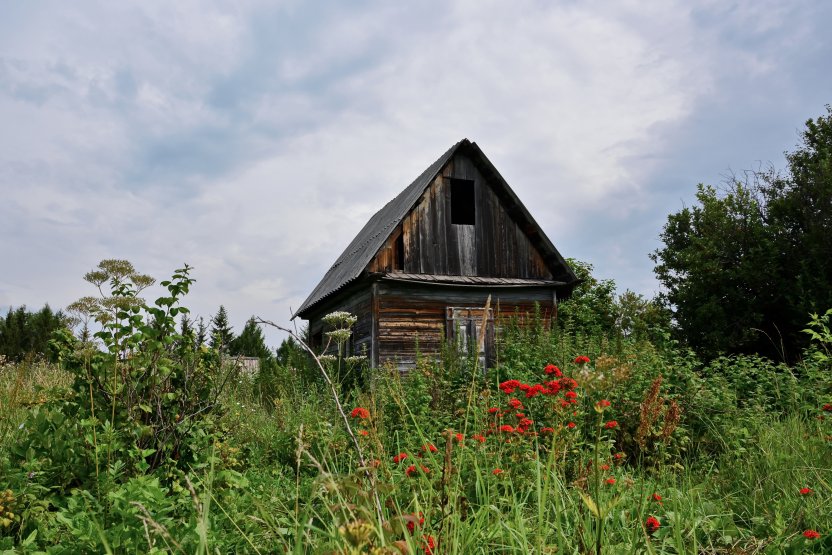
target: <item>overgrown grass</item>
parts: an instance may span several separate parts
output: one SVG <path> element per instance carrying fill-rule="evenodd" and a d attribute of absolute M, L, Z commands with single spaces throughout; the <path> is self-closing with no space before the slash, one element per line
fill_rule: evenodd
<path fill-rule="evenodd" d="M 113 465 L 106 481 L 60 487 L 45 481 L 54 458 L 46 448 L 21 453 L 16 447 L 67 399 L 69 376 L 43 363 L 4 364 L 0 373 L 0 491 L 11 490 L 14 518 L 0 529 L 0 548 L 19 552 L 292 553 L 686 553 L 832 553 L 832 448 L 830 422 L 820 403 L 829 390 L 828 369 L 794 370 L 755 358 L 720 359 L 706 366 L 685 352 L 603 336 L 582 337 L 530 327 L 510 329 L 501 348 L 500 367 L 483 377 L 464 359 L 426 361 L 405 377 L 386 369 L 370 374 L 363 389 L 342 392 L 346 404 L 368 408 L 369 419 L 353 419 L 373 478 L 367 479 L 324 386 L 288 382 L 269 392 L 241 377 L 224 395 L 219 412 L 202 424 L 209 441 L 199 460 L 181 473 L 166 466 L 131 475 Z M 504 393 L 498 385 L 509 378 L 531 384 L 545 380 L 544 367 L 551 362 L 578 381 L 574 405 L 558 410 L 562 393 L 548 400 Z M 492 406 L 504 413 L 510 398 L 520 399 L 538 434 L 503 434 L 490 428 Z M 655 419 L 645 421 L 642 409 L 660 375 Z M 672 401 L 682 409 L 675 427 L 666 435 L 664 428 Z M 92 442 L 83 436 L 62 444 L 83 451 Z M 85 428 L 67 428 L 55 419 L 53 433 L 84 433 Z M 372 502 L 373 489 L 380 495 L 384 512 L 379 519 Z M 600 413 L 593 409 L 600 399 L 609 399 L 612 406 Z M 589 355 L 593 362 L 584 366 L 573 362 L 577 355 Z M 818 530 L 820 539 L 805 539 L 805 530 Z M 519 423 L 513 409 L 501 422 Z M 657 530 L 647 525 L 648 516 L 659 520 Z M 409 456 L 400 463 L 392 459 L 402 451 Z"/>

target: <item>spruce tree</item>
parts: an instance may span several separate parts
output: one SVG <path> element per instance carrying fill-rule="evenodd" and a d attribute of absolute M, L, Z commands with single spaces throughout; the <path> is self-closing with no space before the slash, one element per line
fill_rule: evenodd
<path fill-rule="evenodd" d="M 222 352 L 227 353 L 234 338 L 232 331 L 232 327 L 229 325 L 227 312 L 222 304 L 217 313 L 212 320 L 212 325 L 210 345 Z"/>
<path fill-rule="evenodd" d="M 262 330 L 256 323 L 254 317 L 251 317 L 246 323 L 244 328 L 240 335 L 232 341 L 229 350 L 230 354 L 236 356 L 257 357 L 262 359 L 271 357 L 271 353 L 269 349 L 266 345 Z"/>

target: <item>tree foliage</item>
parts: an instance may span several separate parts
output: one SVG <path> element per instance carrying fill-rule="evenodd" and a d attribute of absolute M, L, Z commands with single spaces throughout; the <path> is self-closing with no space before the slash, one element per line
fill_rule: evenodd
<path fill-rule="evenodd" d="M 48 304 L 36 312 L 28 312 L 25 306 L 21 306 L 16 309 L 10 308 L 5 318 L 0 318 L 0 354 L 13 361 L 18 361 L 30 354 L 48 354 L 48 343 L 54 331 L 66 327 L 68 319 L 59 311 L 54 313 Z"/>
<path fill-rule="evenodd" d="M 664 245 L 652 254 L 657 277 L 667 290 L 662 299 L 673 310 L 679 336 L 703 356 L 712 357 L 720 353 L 758 352 L 782 358 L 791 358 L 805 346 L 806 338 L 800 332 L 809 313 L 820 312 L 832 305 L 832 173 L 832 108 L 827 106 L 828 114 L 807 122 L 796 151 L 786 154 L 789 170 L 783 175 L 772 170 L 752 173 L 744 183 L 736 179 L 723 191 L 699 184 L 697 191 L 697 204 L 669 216 L 661 234 Z"/>

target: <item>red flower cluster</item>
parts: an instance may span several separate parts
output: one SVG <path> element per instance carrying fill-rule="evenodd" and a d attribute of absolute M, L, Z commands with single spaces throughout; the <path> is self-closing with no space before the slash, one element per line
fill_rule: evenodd
<path fill-rule="evenodd" d="M 811 529 L 808 529 L 803 532 L 803 536 L 808 539 L 812 540 L 817 539 L 821 536 L 821 534 L 815 530 Z"/>
<path fill-rule="evenodd" d="M 544 370 L 545 374 L 550 375 L 554 375 L 557 377 L 562 377 L 562 371 L 556 366 L 552 364 L 550 364 L 546 366 Z"/>
<path fill-rule="evenodd" d="M 652 500 L 656 502 L 660 505 L 662 505 L 662 497 L 661 495 L 657 493 L 653 493 L 651 497 Z"/>
<path fill-rule="evenodd" d="M 618 425 L 617 421 L 613 420 L 605 423 L 604 427 L 607 429 L 613 429 L 617 427 Z"/>
<path fill-rule="evenodd" d="M 514 433 L 515 430 L 514 430 L 513 426 L 509 425 L 502 425 L 499 429 L 501 432 L 506 433 Z"/>
<path fill-rule="evenodd" d="M 470 437 L 480 443 L 484 443 L 485 442 L 485 438 L 483 435 L 479 434 L 474 434 Z"/>
<path fill-rule="evenodd" d="M 597 406 L 600 410 L 601 409 L 607 408 L 611 406 L 611 402 L 610 401 L 606 399 L 602 399 L 596 403 L 596 408 Z"/>
<path fill-rule="evenodd" d="M 504 472 L 503 470 L 499 468 L 495 468 L 492 472 L 493 475 L 497 476 L 503 473 Z"/>
<path fill-rule="evenodd" d="M 508 401 L 508 405 L 514 409 L 522 409 L 523 407 L 522 403 L 519 399 L 515 398 L 513 398 Z"/>
<path fill-rule="evenodd" d="M 812 489 L 808 487 L 804 487 L 799 490 L 799 493 L 803 496 L 809 495 L 809 494 L 813 493 L 813 490 Z"/>
<path fill-rule="evenodd" d="M 369 432 L 366 430 L 362 430 L 364 429 L 358 431 L 360 432 L 358 432 L 361 436 L 365 436 L 365 437 L 369 435 Z"/>
<path fill-rule="evenodd" d="M 406 453 L 402 452 L 392 458 L 392 459 L 394 463 L 399 463 L 404 460 L 408 458 L 408 456 Z"/>
<path fill-rule="evenodd" d="M 569 422 L 567 425 L 567 428 L 572 429 L 574 429 L 576 426 L 577 425 L 573 422 Z"/>
<path fill-rule="evenodd" d="M 832 404 L 828 403 L 823 405 L 822 410 L 826 412 L 832 412 Z"/>
<path fill-rule="evenodd" d="M 577 364 L 585 364 L 590 362 L 590 360 L 587 356 L 583 355 L 580 355 L 575 358 L 574 362 Z"/>
<path fill-rule="evenodd" d="M 509 394 L 513 393 L 521 384 L 517 379 L 513 379 L 500 383 L 499 387 L 504 393 Z"/>
<path fill-rule="evenodd" d="M 606 484 L 610 485 L 614 485 L 616 483 L 616 479 L 614 477 L 610 477 L 605 480 Z"/>
<path fill-rule="evenodd" d="M 360 407 L 356 407 L 351 411 L 350 416 L 353 418 L 365 419 L 369 418 L 370 414 L 366 408 Z"/>
<path fill-rule="evenodd" d="M 421 448 L 420 452 L 418 456 L 421 457 L 428 452 L 434 453 L 438 450 L 437 449 L 434 444 L 426 444 L 421 447 Z"/>
<path fill-rule="evenodd" d="M 661 525 L 659 520 L 655 517 L 651 515 L 646 519 L 645 526 L 646 529 L 649 534 L 653 534 L 658 530 Z"/>
<path fill-rule="evenodd" d="M 423 542 L 422 547 L 425 555 L 434 555 L 434 551 L 436 547 L 436 543 L 434 538 L 429 535 L 423 535 Z"/>

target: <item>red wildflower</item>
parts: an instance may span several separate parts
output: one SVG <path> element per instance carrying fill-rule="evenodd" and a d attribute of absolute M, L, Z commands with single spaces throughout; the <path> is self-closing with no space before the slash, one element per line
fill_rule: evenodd
<path fill-rule="evenodd" d="M 381 464 L 381 461 L 378 459 L 374 459 L 369 462 L 369 465 L 374 468 L 378 468 Z"/>
<path fill-rule="evenodd" d="M 461 433 L 455 433 L 454 436 L 458 443 L 463 443 L 464 441 L 464 435 Z"/>
<path fill-rule="evenodd" d="M 570 407 L 570 401 L 565 399 L 560 400 L 560 404 L 562 408 L 566 408 Z"/>
<path fill-rule="evenodd" d="M 515 379 L 511 379 L 501 383 L 499 387 L 504 393 L 509 394 L 513 393 L 515 389 L 521 385 L 519 381 Z"/>
<path fill-rule="evenodd" d="M 351 411 L 350 416 L 353 418 L 367 419 L 370 415 L 369 411 L 365 408 L 361 407 L 356 407 Z"/>
<path fill-rule="evenodd" d="M 564 377 L 559 380 L 559 382 L 561 389 L 570 390 L 575 389 L 578 385 L 576 381 L 569 377 Z"/>
<path fill-rule="evenodd" d="M 520 430 L 524 432 L 530 427 L 534 424 L 532 420 L 527 418 L 522 418 L 524 419 L 521 419 L 518 425 L 518 430 Z"/>
<path fill-rule="evenodd" d="M 560 391 L 561 387 L 559 381 L 550 381 L 545 383 L 546 387 L 542 392 L 545 395 L 556 395 Z"/>
<path fill-rule="evenodd" d="M 548 427 L 544 427 L 540 429 L 540 433 L 542 434 L 549 433 L 554 433 L 554 428 Z"/>
<path fill-rule="evenodd" d="M 654 492 L 651 496 L 651 498 L 652 500 L 657 502 L 660 504 L 662 504 L 662 496 L 659 494 Z"/>
<path fill-rule="evenodd" d="M 655 533 L 659 528 L 661 524 L 657 518 L 653 516 L 649 516 L 646 520 L 645 527 L 648 533 L 651 534 Z"/>
<path fill-rule="evenodd" d="M 503 470 L 499 468 L 495 468 L 492 472 L 492 474 L 496 476 L 499 475 L 504 472 Z"/>
<path fill-rule="evenodd" d="M 514 409 L 519 409 L 523 408 L 522 402 L 518 399 L 517 398 L 513 398 L 509 400 L 508 404 Z"/>
<path fill-rule="evenodd" d="M 420 513 L 412 515 L 413 520 L 408 520 L 406 526 L 411 535 L 414 533 L 417 523 L 416 519 L 418 518 L 418 524 L 420 528 L 423 525 L 425 521 L 423 514 L 424 513 Z"/>
<path fill-rule="evenodd" d="M 614 454 L 614 459 L 617 461 L 619 461 L 623 459 L 625 455 L 623 452 L 618 452 Z"/>
<path fill-rule="evenodd" d="M 617 427 L 618 425 L 617 421 L 613 420 L 611 421 L 609 421 L 603 426 L 607 429 L 613 429 Z"/>
<path fill-rule="evenodd" d="M 606 471 L 610 469 L 610 466 L 607 464 L 602 464 L 600 468 L 604 471 Z"/>
<path fill-rule="evenodd" d="M 422 446 L 421 451 L 423 453 L 425 453 L 429 451 L 433 453 L 437 451 L 437 448 L 432 444 L 426 444 Z"/>
<path fill-rule="evenodd" d="M 525 413 L 519 412 L 514 415 L 519 419 L 521 419 L 525 418 L 526 415 L 524 414 Z"/>
<path fill-rule="evenodd" d="M 803 532 L 803 536 L 806 538 L 811 540 L 819 538 L 821 534 L 815 530 L 811 529 L 808 529 Z"/>
<path fill-rule="evenodd" d="M 530 384 L 522 383 L 519 387 L 520 390 L 526 392 L 524 391 L 528 391 L 532 386 L 528 385 Z"/>
<path fill-rule="evenodd" d="M 569 422 L 567 425 L 568 428 L 570 429 L 574 429 L 576 426 L 577 425 L 573 422 Z"/>
<path fill-rule="evenodd" d="M 489 414 L 494 414 L 499 412 L 501 408 L 497 407 L 492 407 L 488 409 Z"/>
<path fill-rule="evenodd" d="M 823 405 L 822 410 L 826 412 L 832 412 L 832 404 L 828 403 Z"/>
<path fill-rule="evenodd" d="M 484 443 L 485 442 L 485 438 L 483 435 L 479 434 L 474 434 L 470 437 L 480 443 Z"/>
<path fill-rule="evenodd" d="M 576 357 L 574 362 L 577 364 L 585 364 L 590 362 L 590 360 L 587 356 L 583 355 L 579 355 L 581 356 Z"/>
<path fill-rule="evenodd" d="M 423 541 L 422 548 L 425 554 L 426 555 L 434 555 L 434 551 L 436 547 L 436 543 L 433 537 L 427 534 L 423 536 Z"/>
<path fill-rule="evenodd" d="M 366 430 L 362 430 L 364 429 L 360 430 L 359 431 L 358 433 L 363 436 L 368 436 L 369 434 L 370 433 Z"/>
<path fill-rule="evenodd" d="M 508 433 L 512 433 L 516 430 L 510 425 L 504 425 L 499 428 L 500 432 Z"/>
<path fill-rule="evenodd" d="M 402 452 L 392 458 L 392 459 L 394 463 L 399 463 L 404 460 L 408 458 L 408 456 L 406 453 Z"/>
<path fill-rule="evenodd" d="M 614 477 L 610 477 L 605 480 L 606 484 L 610 485 L 614 485 L 616 483 L 616 479 Z"/>
<path fill-rule="evenodd" d="M 541 384 L 535 384 L 529 388 L 526 392 L 526 398 L 532 398 L 544 391 L 544 386 Z"/>
<path fill-rule="evenodd" d="M 799 490 L 799 493 L 804 496 L 813 493 L 813 491 L 812 489 L 808 487 L 804 487 Z"/>
<path fill-rule="evenodd" d="M 601 409 L 606 408 L 611 406 L 611 402 L 610 401 L 606 399 L 602 399 L 596 403 L 596 406 Z"/>
<path fill-rule="evenodd" d="M 556 377 L 560 377 L 563 375 L 561 370 L 556 366 L 552 364 L 550 364 L 545 367 L 544 372 L 548 375 L 552 375 L 553 373 Z"/>
<path fill-rule="evenodd" d="M 411 465 L 405 470 L 405 474 L 409 477 L 411 477 L 417 472 L 417 468 L 416 465 Z M 422 472 L 426 474 L 430 472 L 429 468 L 423 465 L 420 465 Z"/>

